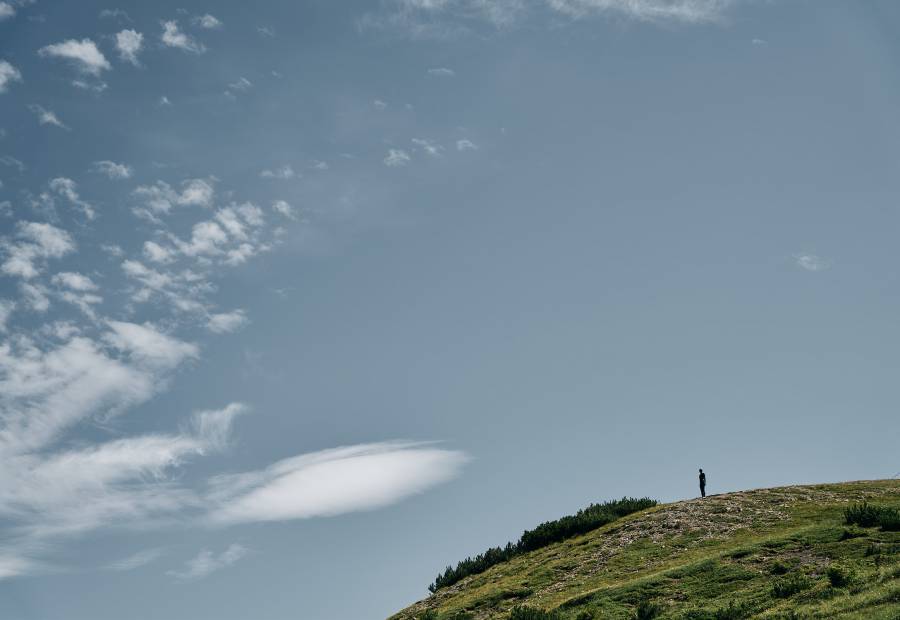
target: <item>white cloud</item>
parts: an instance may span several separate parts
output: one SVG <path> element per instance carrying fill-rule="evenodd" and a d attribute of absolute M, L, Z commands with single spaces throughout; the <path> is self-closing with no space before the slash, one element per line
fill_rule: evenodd
<path fill-rule="evenodd" d="M 207 14 L 195 17 L 192 22 L 198 26 L 205 29 L 218 29 L 222 27 L 222 22 L 214 16 L 210 14 Z"/>
<path fill-rule="evenodd" d="M 29 104 L 28 108 L 37 115 L 39 124 L 42 125 L 50 124 L 65 129 L 69 129 L 64 123 L 63 124 L 54 112 L 45 108 L 38 104 Z"/>
<path fill-rule="evenodd" d="M 523 0 L 388 0 L 381 11 L 367 14 L 358 22 L 361 27 L 389 28 L 405 30 L 414 37 L 449 37 L 472 33 L 472 26 L 483 23 L 498 29 L 507 29 L 530 17 L 539 16 L 547 12 L 535 9 L 546 9 L 553 13 L 575 20 L 595 16 L 609 15 L 650 22 L 702 23 L 718 21 L 739 0 L 537 0 L 530 2 Z"/>
<path fill-rule="evenodd" d="M 155 548 L 140 551 L 120 560 L 111 563 L 107 565 L 108 570 L 121 571 L 131 571 L 151 563 L 161 557 L 164 553 L 164 549 Z"/>
<path fill-rule="evenodd" d="M 149 399 L 162 385 L 161 380 L 184 360 L 196 356 L 196 347 L 160 333 L 151 327 L 117 322 L 115 331 L 107 333 L 103 340 L 112 339 L 113 351 L 122 350 L 126 356 L 120 359 L 112 356 L 99 343 L 83 337 L 74 337 L 63 344 L 45 351 L 38 348 L 29 341 L 10 341 L 0 344 L 0 444 L 0 455 L 23 454 L 43 449 L 67 429 L 90 418 L 114 415 Z M 3 494 L 9 492 L 7 480 L 0 483 L 0 513 L 4 506 Z"/>
<path fill-rule="evenodd" d="M 440 156 L 443 147 L 435 142 L 426 139 L 414 138 L 411 141 L 414 145 L 422 149 L 427 155 L 434 157 Z"/>
<path fill-rule="evenodd" d="M 17 82 L 22 80 L 20 71 L 6 60 L 0 60 L 0 93 L 3 93 L 7 91 L 9 86 L 12 82 Z"/>
<path fill-rule="evenodd" d="M 59 177 L 51 180 L 49 184 L 50 189 L 66 199 L 73 205 L 79 209 L 88 220 L 92 220 L 97 216 L 92 205 L 81 199 L 77 191 L 77 185 L 73 180 L 63 177 Z"/>
<path fill-rule="evenodd" d="M 693 23 L 713 21 L 719 18 L 726 9 L 735 3 L 734 0 L 546 0 L 549 8 L 574 18 L 579 18 L 594 14 L 613 13 L 644 21 L 669 21 Z"/>
<path fill-rule="evenodd" d="M 221 257 L 224 263 L 234 265 L 242 263 L 260 251 L 268 249 L 268 245 L 259 242 L 259 230 L 264 224 L 262 210 L 253 204 L 245 203 L 240 205 L 233 205 L 217 210 L 213 220 L 202 221 L 194 224 L 189 241 L 185 241 L 174 235 L 169 235 L 170 240 L 178 251 L 186 256 L 205 258 Z"/>
<path fill-rule="evenodd" d="M 270 38 L 275 38 L 275 31 L 271 27 L 259 26 L 256 31 L 261 35 Z"/>
<path fill-rule="evenodd" d="M 141 325 L 133 323 L 118 321 L 108 321 L 111 331 L 106 334 L 105 339 L 113 347 L 127 354 L 131 359 L 151 368 L 173 368 L 181 364 L 185 359 L 196 358 L 199 352 L 195 344 L 184 342 L 160 332 L 153 326 L 149 324 Z"/>
<path fill-rule="evenodd" d="M 280 461 L 263 470 L 215 477 L 212 481 L 209 499 L 218 505 L 210 514 L 210 520 L 220 524 L 287 520 L 329 516 L 384 507 L 455 478 L 467 460 L 463 453 L 439 448 L 427 444 L 388 442 L 345 447 L 311 453 Z"/>
<path fill-rule="evenodd" d="M 118 8 L 113 9 L 104 9 L 100 11 L 98 15 L 101 19 L 105 18 L 120 19 L 124 21 L 129 22 L 133 21 L 129 15 L 125 10 Z"/>
<path fill-rule="evenodd" d="M 215 314 L 210 315 L 207 325 L 207 329 L 214 333 L 230 333 L 236 331 L 248 323 L 246 313 L 239 309 L 231 312 Z"/>
<path fill-rule="evenodd" d="M 65 287 L 76 291 L 83 292 L 94 291 L 98 290 L 98 286 L 88 277 L 82 274 L 74 272 L 61 272 L 53 275 L 52 282 L 57 285 Z"/>
<path fill-rule="evenodd" d="M 232 403 L 221 409 L 198 411 L 191 416 L 190 434 L 200 440 L 200 453 L 204 454 L 211 451 L 221 451 L 227 448 L 230 440 L 232 426 L 235 418 L 248 412 L 250 407 L 242 403 Z"/>
<path fill-rule="evenodd" d="M 138 55 L 143 47 L 143 34 L 131 29 L 124 29 L 116 34 L 116 48 L 122 60 L 137 66 L 139 65 Z"/>
<path fill-rule="evenodd" d="M 183 581 L 188 581 L 203 578 L 214 572 L 228 567 L 234 564 L 246 555 L 249 550 L 245 547 L 236 543 L 230 545 L 226 550 L 217 555 L 208 550 L 204 550 L 192 559 L 186 562 L 185 567 L 180 570 L 169 570 L 166 574 Z"/>
<path fill-rule="evenodd" d="M 196 53 L 202 53 L 206 51 L 206 47 L 179 29 L 177 21 L 176 20 L 162 22 L 163 30 L 161 37 L 162 43 L 166 46 L 181 49 L 185 51 Z"/>
<path fill-rule="evenodd" d="M 168 213 L 173 205 L 182 206 L 199 206 L 208 207 L 212 204 L 215 192 L 211 182 L 203 179 L 190 179 L 183 182 L 180 193 L 163 181 L 158 181 L 152 186 L 139 186 L 133 191 L 133 195 L 143 200 L 146 210 L 151 214 L 159 215 Z"/>
<path fill-rule="evenodd" d="M 24 282 L 19 285 L 23 303 L 30 309 L 39 313 L 44 313 L 49 309 L 50 305 L 47 288 L 40 284 L 33 284 L 29 282 Z"/>
<path fill-rule="evenodd" d="M 0 333 L 6 332 L 7 328 L 7 324 L 16 306 L 15 302 L 8 300 L 0 300 Z"/>
<path fill-rule="evenodd" d="M 106 175 L 108 178 L 118 180 L 131 178 L 133 174 L 133 170 L 129 165 L 117 163 L 109 160 L 103 160 L 94 162 L 91 169 L 95 172 Z"/>
<path fill-rule="evenodd" d="M 388 104 L 385 102 L 379 99 L 375 99 L 372 103 L 375 108 L 379 110 L 383 110 L 387 108 Z"/>
<path fill-rule="evenodd" d="M 96 77 L 100 75 L 102 71 L 112 69 L 110 64 L 91 39 L 86 38 L 80 41 L 72 39 L 43 47 L 38 52 L 40 56 L 61 58 L 72 62 L 78 71 Z"/>
<path fill-rule="evenodd" d="M 292 167 L 288 163 L 275 169 L 265 169 L 260 172 L 260 177 L 284 180 L 294 178 L 296 174 Z"/>
<path fill-rule="evenodd" d="M 407 152 L 401 149 L 389 149 L 387 156 L 384 158 L 383 163 L 390 167 L 399 167 L 407 165 L 411 160 L 411 158 Z"/>
<path fill-rule="evenodd" d="M 467 139 L 461 139 L 456 141 L 456 147 L 458 151 L 475 150 L 479 148 L 476 144 L 471 141 Z"/>
<path fill-rule="evenodd" d="M 19 222 L 17 228 L 16 241 L 4 240 L 0 243 L 0 247 L 6 255 L 6 259 L 0 266 L 0 270 L 7 275 L 31 279 L 38 275 L 41 270 L 40 263 L 47 259 L 59 258 L 75 250 L 75 245 L 69 233 L 48 223 L 26 222 Z"/>
<path fill-rule="evenodd" d="M 143 246 L 143 254 L 149 261 L 162 264 L 166 264 L 172 262 L 175 258 L 175 252 L 169 248 L 163 246 L 153 241 L 146 241 Z"/>
<path fill-rule="evenodd" d="M 243 91 L 247 90 L 252 87 L 252 83 L 244 77 L 240 77 L 237 81 L 229 84 L 229 89 L 234 90 Z"/>
<path fill-rule="evenodd" d="M 9 2 L 3 1 L 0 4 L 0 21 L 11 18 L 15 15 L 15 9 Z"/>
<path fill-rule="evenodd" d="M 451 69 L 443 67 L 438 68 L 431 68 L 427 70 L 427 75 L 439 77 L 454 77 L 456 72 Z"/>
<path fill-rule="evenodd" d="M 159 105 L 164 106 L 170 106 L 172 105 L 170 100 L 169 100 L 167 96 L 164 95 L 160 97 L 159 101 Z"/>
<path fill-rule="evenodd" d="M 284 200 L 275 200 L 272 205 L 272 209 L 283 216 L 292 219 L 296 219 L 296 214 L 294 209 L 289 203 Z"/>
<path fill-rule="evenodd" d="M 826 270 L 832 266 L 832 262 L 831 260 L 812 254 L 802 253 L 794 256 L 797 265 L 805 270 L 814 272 Z"/>

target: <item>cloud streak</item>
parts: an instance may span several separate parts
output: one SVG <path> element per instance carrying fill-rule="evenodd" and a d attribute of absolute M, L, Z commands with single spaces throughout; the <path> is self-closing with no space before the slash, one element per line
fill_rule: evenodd
<path fill-rule="evenodd" d="M 169 570 L 166 574 L 182 581 L 190 581 L 203 578 L 217 571 L 224 569 L 233 565 L 242 558 L 246 556 L 249 550 L 240 544 L 234 543 L 218 555 L 208 550 L 203 550 L 196 556 L 187 562 L 182 570 Z"/>
<path fill-rule="evenodd" d="M 210 513 L 210 522 L 220 525 L 251 522 L 291 520 L 330 516 L 384 507 L 448 481 L 458 476 L 467 459 L 463 453 L 420 443 L 385 442 L 330 449 L 282 460 L 262 470 L 235 475 L 218 476 L 211 481 L 210 499 L 219 506 Z"/>

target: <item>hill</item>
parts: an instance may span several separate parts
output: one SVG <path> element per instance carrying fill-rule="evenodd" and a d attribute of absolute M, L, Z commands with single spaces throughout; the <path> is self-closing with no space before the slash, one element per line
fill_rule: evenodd
<path fill-rule="evenodd" d="M 900 620 L 900 534 L 894 521 L 882 528 L 846 523 L 845 510 L 866 501 L 870 506 L 900 509 L 900 479 L 786 487 L 737 492 L 660 505 L 624 517 L 585 534 L 520 555 L 440 590 L 393 616 L 389 620 L 478 620 L 519 618 L 526 620 L 648 619 L 725 620 L 744 618 L 821 618 Z M 868 526 L 867 511 L 852 519 Z"/>

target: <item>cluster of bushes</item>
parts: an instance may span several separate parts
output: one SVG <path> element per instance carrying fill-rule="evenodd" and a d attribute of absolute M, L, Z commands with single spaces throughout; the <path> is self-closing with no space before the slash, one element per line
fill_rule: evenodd
<path fill-rule="evenodd" d="M 586 533 L 629 514 L 655 506 L 657 502 L 648 498 L 639 499 L 631 498 L 622 499 L 598 504 L 593 504 L 579 511 L 574 515 L 566 516 L 559 519 L 542 523 L 532 530 L 524 532 L 519 542 L 519 546 L 525 551 L 531 551 L 571 537 Z"/>
<path fill-rule="evenodd" d="M 884 531 L 900 531 L 900 510 L 895 508 L 874 506 L 865 502 L 852 505 L 844 510 L 844 515 L 846 524 L 851 525 L 855 524 L 861 527 L 874 527 L 879 526 Z"/>
<path fill-rule="evenodd" d="M 647 498 L 626 498 L 591 505 L 575 514 L 541 524 L 532 530 L 526 530 L 517 543 L 508 543 L 503 547 L 493 547 L 482 553 L 458 562 L 456 567 L 449 566 L 439 574 L 428 588 L 432 593 L 441 588 L 452 585 L 468 576 L 480 573 L 495 565 L 509 560 L 518 555 L 588 532 L 629 514 L 655 506 L 657 501 Z"/>

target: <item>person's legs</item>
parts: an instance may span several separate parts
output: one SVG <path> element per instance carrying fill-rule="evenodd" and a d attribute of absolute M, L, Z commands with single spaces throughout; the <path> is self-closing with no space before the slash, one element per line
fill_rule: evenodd
<path fill-rule="evenodd" d="M 705 491 L 705 486 L 702 486 L 700 487 L 701 491 L 701 497 L 705 497 L 706 496 Z"/>

